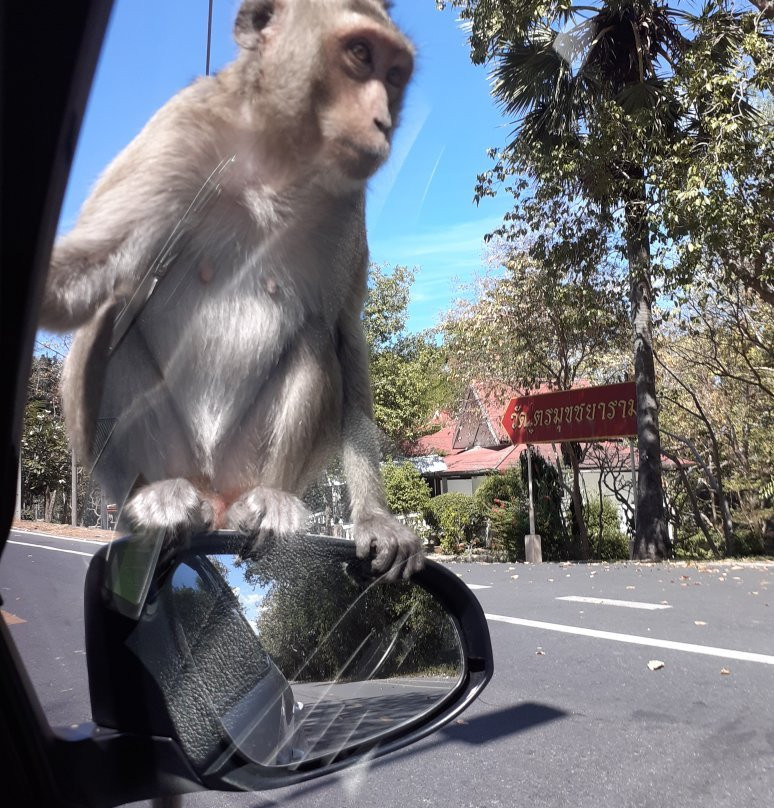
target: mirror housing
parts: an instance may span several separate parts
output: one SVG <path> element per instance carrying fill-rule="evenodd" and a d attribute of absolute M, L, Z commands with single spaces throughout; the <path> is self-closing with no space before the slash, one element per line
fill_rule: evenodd
<path fill-rule="evenodd" d="M 487 622 L 477 599 L 457 576 L 432 560 L 408 582 L 387 583 L 370 574 L 370 562 L 357 560 L 353 542 L 314 535 L 264 543 L 255 551 L 240 533 L 218 532 L 197 535 L 173 553 L 142 536 L 118 539 L 94 554 L 85 583 L 86 649 L 93 718 L 97 725 L 118 735 L 174 745 L 183 761 L 169 794 L 202 789 L 259 790 L 290 785 L 399 749 L 435 731 L 463 711 L 485 687 L 494 670 Z"/>

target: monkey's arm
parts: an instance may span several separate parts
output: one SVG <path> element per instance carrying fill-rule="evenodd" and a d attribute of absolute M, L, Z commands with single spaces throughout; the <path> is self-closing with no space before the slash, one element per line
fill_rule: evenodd
<path fill-rule="evenodd" d="M 160 110 L 137 137 L 107 168 L 84 205 L 73 229 L 57 241 L 54 247 L 40 314 L 40 326 L 57 331 L 73 330 L 90 319 L 101 304 L 112 297 L 129 294 L 146 271 L 156 252 L 174 226 L 185 204 L 190 202 L 197 181 L 202 182 L 185 163 L 196 165 L 193 146 L 188 153 L 174 143 L 179 103 Z"/>
<path fill-rule="evenodd" d="M 386 573 L 388 579 L 395 580 L 402 571 L 405 578 L 422 568 L 424 560 L 419 540 L 414 533 L 403 525 L 390 513 L 384 491 L 380 470 L 379 432 L 373 420 L 373 408 L 368 363 L 368 350 L 359 316 L 360 300 L 345 309 L 339 323 L 339 355 L 344 383 L 342 435 L 342 460 L 350 492 L 351 508 L 357 552 L 360 557 L 366 557 L 375 549 L 374 569 Z"/>

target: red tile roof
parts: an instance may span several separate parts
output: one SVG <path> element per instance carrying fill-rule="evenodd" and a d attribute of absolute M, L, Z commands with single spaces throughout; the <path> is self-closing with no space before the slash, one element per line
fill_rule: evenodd
<path fill-rule="evenodd" d="M 449 474 L 468 474 L 479 472 L 503 471 L 519 464 L 519 458 L 527 445 L 511 445 L 501 423 L 503 413 L 510 399 L 526 393 L 508 385 L 475 381 L 469 386 L 467 395 L 457 419 L 448 422 L 438 431 L 417 440 L 411 447 L 413 455 L 441 454 Z M 601 455 L 607 464 L 627 472 L 631 466 L 630 448 L 627 442 L 606 441 L 597 444 L 586 455 L 581 464 L 582 469 L 599 468 Z M 533 447 L 545 460 L 555 466 L 560 445 L 542 444 Z M 533 393 L 551 392 L 550 385 L 544 384 L 528 392 Z M 662 461 L 666 469 L 674 468 L 674 463 L 663 456 Z M 588 387 L 591 383 L 581 379 L 574 387 Z M 638 455 L 635 447 L 635 465 L 638 461 Z M 465 448 L 474 440 L 476 445 Z M 692 465 L 690 461 L 685 461 L 685 465 Z"/>

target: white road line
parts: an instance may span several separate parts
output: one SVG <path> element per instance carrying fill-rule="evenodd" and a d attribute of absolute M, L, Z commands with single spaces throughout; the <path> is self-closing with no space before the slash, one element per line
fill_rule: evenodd
<path fill-rule="evenodd" d="M 95 539 L 82 539 L 35 531 L 12 529 L 10 532 L 16 535 L 34 536 L 61 541 L 65 541 L 76 542 L 84 544 L 101 544 L 109 543 L 112 539 L 93 538 Z"/>
<path fill-rule="evenodd" d="M 774 656 L 756 653 L 693 644 L 604 631 L 511 617 L 493 614 L 485 614 L 487 620 L 503 622 L 515 625 L 620 642 L 712 656 L 741 661 L 746 661 L 774 665 Z"/>
<path fill-rule="evenodd" d="M 472 590 L 483 589 L 487 589 L 491 588 L 491 585 L 490 585 L 489 585 L 467 584 L 468 588 Z"/>
<path fill-rule="evenodd" d="M 671 605 L 640 602 L 593 597 L 577 596 L 565 596 L 561 597 L 557 597 L 556 600 L 602 605 L 606 605 L 647 610 L 655 610 L 672 609 Z"/>
<path fill-rule="evenodd" d="M 23 542 L 8 539 L 7 544 L 38 548 L 59 552 L 84 556 L 91 558 L 94 554 L 94 553 L 90 553 L 60 548 L 53 547 L 45 545 Z M 96 548 L 95 552 L 99 549 L 100 548 Z"/>

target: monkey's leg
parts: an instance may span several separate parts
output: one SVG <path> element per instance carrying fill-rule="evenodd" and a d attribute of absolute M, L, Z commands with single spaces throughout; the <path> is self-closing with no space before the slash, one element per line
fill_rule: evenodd
<path fill-rule="evenodd" d="M 121 520 L 134 530 L 144 532 L 162 532 L 173 535 L 204 530 L 212 525 L 214 515 L 212 505 L 200 496 L 199 492 L 191 482 L 181 477 L 154 482 L 140 487 L 128 500 L 121 514 Z"/>
<path fill-rule="evenodd" d="M 358 558 L 372 557 L 372 570 L 377 573 L 383 573 L 387 581 L 394 581 L 402 574 L 406 579 L 424 566 L 424 556 L 420 540 L 413 531 L 398 521 L 389 511 L 383 490 L 379 468 L 377 431 L 372 421 L 361 412 L 354 411 L 345 423 L 343 460 L 351 499 L 351 513 L 354 524 L 353 531 Z"/>
<path fill-rule="evenodd" d="M 300 532 L 304 529 L 309 518 L 309 512 L 299 498 L 289 493 L 276 489 L 259 486 L 248 491 L 230 507 L 226 515 L 226 523 L 229 528 L 241 531 L 253 536 L 259 544 L 271 536 L 291 536 Z"/>

